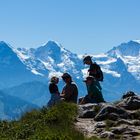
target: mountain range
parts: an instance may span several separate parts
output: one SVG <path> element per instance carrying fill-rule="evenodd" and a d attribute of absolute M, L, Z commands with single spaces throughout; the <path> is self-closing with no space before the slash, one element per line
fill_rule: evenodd
<path fill-rule="evenodd" d="M 48 86 L 50 77 L 54 75 L 60 77 L 59 88 L 61 93 L 62 88 L 64 84 L 60 76 L 65 72 L 70 73 L 73 78 L 73 81 L 77 84 L 79 91 L 79 96 L 83 96 L 87 93 L 85 83 L 84 85 L 83 80 L 87 73 L 88 66 L 84 66 L 82 60 L 82 55 L 75 54 L 68 50 L 58 43 L 54 41 L 50 41 L 43 45 L 36 48 L 14 48 L 7 43 L 1 40 L 0 45 L 0 89 L 5 95 L 14 97 L 20 100 L 24 100 L 26 102 L 40 107 L 47 104 L 50 94 L 48 90 Z M 104 74 L 104 80 L 101 84 L 103 89 L 103 94 L 106 101 L 111 101 L 118 100 L 126 91 L 131 90 L 140 94 L 140 40 L 133 40 L 126 43 L 123 43 L 118 46 L 114 47 L 106 53 L 97 55 L 91 55 L 93 60 L 100 65 L 102 70 Z M 6 106 L 7 102 L 4 103 Z"/>

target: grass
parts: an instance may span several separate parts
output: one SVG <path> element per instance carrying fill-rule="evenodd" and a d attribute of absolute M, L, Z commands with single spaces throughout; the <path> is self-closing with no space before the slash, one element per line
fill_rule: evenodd
<path fill-rule="evenodd" d="M 77 107 L 75 104 L 71 104 L 63 102 L 55 106 L 50 109 L 45 108 L 45 107 L 39 110 L 33 110 L 30 112 L 28 112 L 25 114 L 23 116 L 20 120 L 16 121 L 10 121 L 12 122 L 4 121 L 0 121 L 0 140 L 100 140 L 99 138 L 95 137 L 89 138 L 85 138 L 83 134 L 74 128 L 74 122 L 77 115 Z"/>

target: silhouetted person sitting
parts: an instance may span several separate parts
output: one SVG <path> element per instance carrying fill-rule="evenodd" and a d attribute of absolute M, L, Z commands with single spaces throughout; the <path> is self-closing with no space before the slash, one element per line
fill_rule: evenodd
<path fill-rule="evenodd" d="M 51 99 L 49 101 L 47 106 L 50 107 L 54 105 L 60 101 L 60 95 L 57 84 L 58 84 L 59 80 L 60 79 L 54 76 L 53 78 L 52 76 L 49 86 L 49 90 L 51 94 Z"/>
<path fill-rule="evenodd" d="M 88 76 L 84 81 L 86 84 L 88 93 L 80 102 L 80 104 L 91 103 L 96 103 L 105 102 L 102 95 L 101 90 L 102 89 L 100 89 L 98 84 L 99 84 L 93 76 Z"/>
<path fill-rule="evenodd" d="M 72 82 L 72 78 L 71 77 L 68 73 L 64 73 L 62 77 L 63 81 L 67 84 L 63 87 L 62 94 L 59 96 L 62 96 L 60 97 L 64 99 L 64 101 L 69 102 L 77 103 L 78 93 L 78 89 L 75 83 Z"/>

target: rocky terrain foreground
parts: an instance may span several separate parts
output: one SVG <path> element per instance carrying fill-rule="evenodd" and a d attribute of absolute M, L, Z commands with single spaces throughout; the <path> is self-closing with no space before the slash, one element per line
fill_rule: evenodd
<path fill-rule="evenodd" d="M 80 105 L 79 106 L 79 115 L 75 124 L 76 128 L 81 131 L 84 135 L 88 137 L 97 136 L 101 138 L 109 139 L 114 140 L 120 139 L 125 140 L 140 140 L 140 96 L 136 95 L 135 93 L 130 91 L 131 92 L 128 92 L 124 95 L 123 96 L 121 100 L 113 103 L 88 104 Z"/>

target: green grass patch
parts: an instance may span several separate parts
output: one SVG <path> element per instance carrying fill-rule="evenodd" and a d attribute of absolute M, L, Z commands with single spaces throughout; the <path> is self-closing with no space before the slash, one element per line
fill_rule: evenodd
<path fill-rule="evenodd" d="M 74 128 L 74 124 L 77 114 L 77 105 L 63 102 L 55 106 L 50 109 L 48 109 L 44 107 L 42 109 L 38 110 L 33 110 L 30 112 L 28 112 L 25 114 L 23 116 L 20 120 L 16 121 L 10 121 L 12 122 L 4 121 L 0 121 L 0 140 L 96 140 L 100 140 L 97 138 L 95 139 L 95 137 L 93 138 L 87 139 L 89 138 L 85 138 L 83 134 Z"/>

